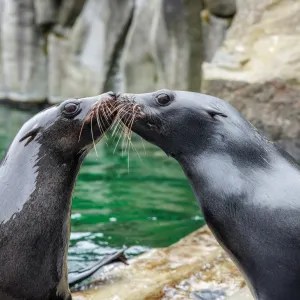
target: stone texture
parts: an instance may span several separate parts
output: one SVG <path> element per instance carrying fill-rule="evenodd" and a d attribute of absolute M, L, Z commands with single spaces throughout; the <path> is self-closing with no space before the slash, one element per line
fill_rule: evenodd
<path fill-rule="evenodd" d="M 109 1 L 87 0 L 64 0 L 60 1 L 50 0 L 0 0 L 0 98 L 18 101 L 37 102 L 48 100 L 52 103 L 59 102 L 70 97 L 84 97 L 88 95 L 101 93 L 109 87 L 107 83 L 112 74 L 112 70 L 131 20 L 134 6 L 134 0 L 113 0 Z"/>
<path fill-rule="evenodd" d="M 15 0 L 4 0 L 2 4 L 1 31 L 1 54 L 2 78 L 1 82 L 2 88 L 1 94 L 2 98 L 6 98 L 18 101 L 28 101 L 37 102 L 44 101 L 47 95 L 47 66 L 46 55 L 44 47 L 44 39 L 41 33 L 36 30 L 35 23 L 34 6 L 32 0 L 25 0 L 21 1 Z"/>
<path fill-rule="evenodd" d="M 207 10 L 202 11 L 203 27 L 203 33 L 204 55 L 204 61 L 211 62 L 215 54 L 222 44 L 225 38 L 226 34 L 231 22 L 231 19 L 221 18 L 215 16 L 210 14 Z"/>
<path fill-rule="evenodd" d="M 204 0 L 205 5 L 211 13 L 217 16 L 225 18 L 229 18 L 233 16 L 236 12 L 236 0 Z"/>
<path fill-rule="evenodd" d="M 87 0 L 63 0 L 59 10 L 58 21 L 58 23 L 62 26 L 68 27 L 72 27 L 80 13 L 86 1 Z"/>
<path fill-rule="evenodd" d="M 160 6 L 160 0 L 146 1 L 148 0 L 137 0 L 132 23 L 127 36 L 124 49 L 121 57 L 120 68 L 121 68 L 122 84 L 121 91 L 133 92 L 137 93 L 156 90 L 154 89 L 161 84 L 158 83 L 158 73 L 153 56 L 152 25 L 156 14 Z"/>
<path fill-rule="evenodd" d="M 35 16 L 35 23 L 39 26 L 47 26 L 55 24 L 57 19 L 57 11 L 58 7 L 57 3 L 53 0 L 33 0 Z"/>
<path fill-rule="evenodd" d="M 250 82 L 250 83 L 267 81 L 276 78 L 281 78 L 285 80 L 300 79 L 300 52 L 298 51 L 300 44 L 300 1 L 272 0 L 244 0 L 238 2 L 238 12 L 234 19 L 222 48 L 216 54 L 211 64 L 204 64 L 203 69 L 206 80 L 219 79 Z"/>
<path fill-rule="evenodd" d="M 273 140 L 277 141 L 297 159 L 300 160 L 300 127 L 299 123 L 300 107 L 299 97 L 300 59 L 299 49 L 300 45 L 300 1 L 272 0 L 247 0 L 237 2 L 238 12 L 228 32 L 222 47 L 218 50 L 211 63 L 203 63 L 203 92 L 216 96 L 229 101 L 251 122 Z"/>
<path fill-rule="evenodd" d="M 156 249 L 130 260 L 128 266 L 118 264 L 114 266 L 108 266 L 103 272 L 98 274 L 99 281 L 95 281 L 92 285 L 94 289 L 84 292 L 78 292 L 73 294 L 74 300 L 104 299 L 109 300 L 137 300 L 150 300 L 161 299 L 166 300 L 189 299 L 202 299 L 198 297 L 205 294 L 215 300 L 215 296 L 225 295 L 227 300 L 244 300 L 249 299 L 254 300 L 249 295 L 249 290 L 244 288 L 245 284 L 238 271 L 231 261 L 218 244 L 207 227 L 204 227 L 189 235 L 170 247 L 161 249 Z"/>
<path fill-rule="evenodd" d="M 39 102 L 47 100 L 51 103 L 56 103 L 70 97 L 82 97 L 93 94 L 98 94 L 108 89 L 114 89 L 126 91 L 143 92 L 165 87 L 196 91 L 200 91 L 202 52 L 202 34 L 200 13 L 202 9 L 202 2 L 189 0 L 113 0 L 109 1 L 89 0 L 0 0 L 1 9 L 0 16 L 0 98 L 28 102 Z M 135 10 L 133 24 L 127 37 L 126 37 L 132 18 L 134 6 Z M 119 57 L 126 39 L 126 47 L 120 63 Z M 116 85 L 123 81 L 122 89 Z"/>
<path fill-rule="evenodd" d="M 87 0 L 81 13 L 71 29 L 63 29 L 59 28 L 49 35 L 48 39 L 49 59 L 49 102 L 54 103 L 59 102 L 66 98 L 73 97 L 84 97 L 88 95 L 98 94 L 104 91 L 106 82 L 115 57 L 119 42 L 131 19 L 134 3 L 130 0 L 117 0 L 109 1 Z"/>
<path fill-rule="evenodd" d="M 126 43 L 121 62 L 121 70 L 124 81 L 122 91 L 131 92 L 145 92 L 166 87 L 176 89 L 186 89 L 194 91 L 200 91 L 202 52 L 202 34 L 200 13 L 202 9 L 201 1 L 181 0 L 155 0 L 151 1 L 139 0 L 136 4 L 136 10 L 133 22 Z"/>

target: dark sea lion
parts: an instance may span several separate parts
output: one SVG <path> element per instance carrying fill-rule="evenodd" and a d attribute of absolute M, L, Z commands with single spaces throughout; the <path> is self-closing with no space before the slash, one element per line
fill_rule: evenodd
<path fill-rule="evenodd" d="M 25 123 L 12 142 L 0 165 L 0 189 L 1 193 L 0 210 L 0 300 L 13 299 L 39 300 L 54 299 L 71 299 L 68 283 L 67 260 L 70 226 L 71 200 L 76 179 L 83 160 L 89 151 L 111 125 L 114 119 L 113 104 L 115 96 L 112 92 L 98 96 L 81 99 L 68 100 L 59 105 L 44 110 Z M 78 281 L 82 276 L 77 277 L 73 274 L 71 282 Z"/>
<path fill-rule="evenodd" d="M 148 141 L 160 147 L 166 154 L 175 158 L 182 167 L 199 202 L 208 225 L 219 242 L 235 262 L 244 275 L 255 298 L 261 300 L 300 300 L 300 173 L 299 166 L 292 157 L 262 135 L 228 103 L 220 99 L 203 94 L 181 91 L 160 90 L 152 93 L 142 94 L 121 94 L 117 100 L 123 104 L 123 110 L 127 113 L 123 120 L 133 119 L 132 130 Z"/>

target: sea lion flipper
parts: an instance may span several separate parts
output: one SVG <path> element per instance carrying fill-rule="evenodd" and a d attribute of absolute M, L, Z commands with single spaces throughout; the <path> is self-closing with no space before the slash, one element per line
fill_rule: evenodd
<path fill-rule="evenodd" d="M 125 249 L 122 250 L 117 252 L 111 255 L 106 256 L 104 259 L 92 266 L 87 268 L 72 272 L 71 271 L 68 275 L 68 279 L 69 287 L 71 287 L 80 282 L 86 279 L 91 276 L 102 267 L 109 264 L 116 262 L 121 262 L 128 265 L 127 260 L 124 254 Z"/>

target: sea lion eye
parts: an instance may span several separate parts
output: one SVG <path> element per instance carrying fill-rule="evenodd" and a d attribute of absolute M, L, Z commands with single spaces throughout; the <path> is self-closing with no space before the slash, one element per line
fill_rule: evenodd
<path fill-rule="evenodd" d="M 70 102 L 66 104 L 63 109 L 63 113 L 68 117 L 71 117 L 78 113 L 80 107 L 78 103 Z"/>
<path fill-rule="evenodd" d="M 159 105 L 164 106 L 168 105 L 171 101 L 171 99 L 169 95 L 165 94 L 161 94 L 156 97 L 156 101 Z"/>

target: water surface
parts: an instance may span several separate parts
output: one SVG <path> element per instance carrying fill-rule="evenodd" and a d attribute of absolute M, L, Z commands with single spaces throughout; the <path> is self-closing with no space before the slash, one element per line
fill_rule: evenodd
<path fill-rule="evenodd" d="M 75 269 L 89 264 L 101 258 L 105 255 L 123 247 L 131 247 L 127 253 L 129 256 L 138 254 L 152 247 L 162 247 L 170 245 L 189 233 L 202 226 L 204 222 L 198 206 L 182 170 L 174 160 L 168 157 L 159 149 L 146 142 L 142 142 L 139 137 L 133 135 L 133 143 L 136 149 L 130 151 L 129 160 L 121 146 L 115 147 L 117 141 L 112 139 L 107 141 L 103 140 L 97 145 L 97 154 L 94 149 L 85 160 L 79 175 L 75 191 L 72 207 L 72 229 L 69 253 L 69 269 Z M 24 122 L 35 113 L 20 111 L 0 105 L 0 154 L 2 158 L 6 149 Z"/>

